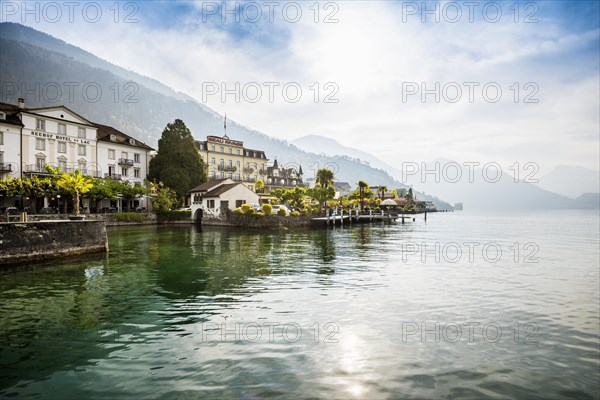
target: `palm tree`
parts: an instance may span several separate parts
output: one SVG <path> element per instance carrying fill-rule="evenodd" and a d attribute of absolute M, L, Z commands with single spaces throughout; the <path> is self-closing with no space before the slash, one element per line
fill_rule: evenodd
<path fill-rule="evenodd" d="M 380 197 L 383 201 L 386 192 L 387 192 L 388 189 L 387 186 L 379 186 L 378 191 L 379 195 L 380 193 Z"/>
<path fill-rule="evenodd" d="M 366 190 L 369 186 L 367 183 L 361 180 L 361 181 L 358 182 L 359 195 L 360 199 L 360 209 L 362 213 L 362 211 L 364 207 L 364 199 Z"/>
<path fill-rule="evenodd" d="M 255 189 L 257 193 L 260 193 L 263 188 L 264 188 L 264 184 L 263 180 L 259 179 L 255 184 Z"/>
<path fill-rule="evenodd" d="M 324 168 L 317 170 L 315 183 L 320 186 L 323 187 L 333 187 L 334 185 L 334 172 L 328 169 Z"/>
<path fill-rule="evenodd" d="M 57 185 L 66 192 L 73 195 L 73 200 L 75 215 L 79 215 L 79 195 L 87 192 L 93 188 L 93 179 L 83 176 L 79 170 L 77 170 L 73 173 L 69 174 L 63 173 L 57 182 Z"/>

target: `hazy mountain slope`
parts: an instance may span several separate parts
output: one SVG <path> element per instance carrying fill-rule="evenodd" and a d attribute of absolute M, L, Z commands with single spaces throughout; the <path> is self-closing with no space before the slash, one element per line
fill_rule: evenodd
<path fill-rule="evenodd" d="M 14 23 L 7 22 L 0 24 L 0 36 L 5 39 L 14 40 L 20 42 L 25 42 L 44 49 L 62 54 L 93 67 L 102 69 L 111 72 L 127 81 L 134 81 L 139 83 L 150 89 L 162 94 L 182 100 L 188 100 L 193 101 L 194 99 L 182 93 L 177 92 L 169 87 L 154 79 L 147 77 L 113 64 L 96 56 L 95 55 L 47 34 L 26 26 Z"/>
<path fill-rule="evenodd" d="M 539 186 L 547 190 L 573 198 L 575 198 L 585 193 L 600 193 L 600 172 L 577 166 L 560 165 L 556 167 L 549 173 L 539 179 Z"/>
<path fill-rule="evenodd" d="M 310 149 L 319 149 L 317 153 L 332 156 L 347 156 L 361 161 L 366 164 L 376 168 L 383 169 L 392 173 L 395 168 L 379 159 L 371 154 L 361 150 L 343 145 L 334 139 L 318 135 L 307 135 L 293 140 L 291 143 L 306 151 L 310 151 Z"/>

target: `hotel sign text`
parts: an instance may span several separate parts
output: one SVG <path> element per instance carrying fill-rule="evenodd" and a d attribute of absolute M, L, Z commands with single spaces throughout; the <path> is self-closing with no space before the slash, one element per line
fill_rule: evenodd
<path fill-rule="evenodd" d="M 90 144 L 90 141 L 85 139 L 73 138 L 65 136 L 55 135 L 43 132 L 32 131 L 31 134 L 33 136 L 51 139 L 53 139 L 70 142 L 84 144 Z"/>

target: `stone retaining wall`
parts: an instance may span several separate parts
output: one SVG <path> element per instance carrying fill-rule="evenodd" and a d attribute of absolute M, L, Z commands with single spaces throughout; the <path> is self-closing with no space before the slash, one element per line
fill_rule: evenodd
<path fill-rule="evenodd" d="M 105 221 L 47 221 L 19 223 L 0 223 L 0 265 L 41 260 L 80 254 L 108 251 L 108 245 Z"/>

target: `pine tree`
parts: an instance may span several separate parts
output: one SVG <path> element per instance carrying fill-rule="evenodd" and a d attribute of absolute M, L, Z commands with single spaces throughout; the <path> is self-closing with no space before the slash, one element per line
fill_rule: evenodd
<path fill-rule="evenodd" d="M 206 181 L 206 170 L 203 162 L 196 148 L 193 137 L 190 131 L 182 120 L 177 119 L 172 123 L 167 124 L 158 143 L 158 154 L 149 162 L 149 179 L 154 182 L 160 182 L 174 191 L 180 204 L 182 204 L 190 189 Z"/>

